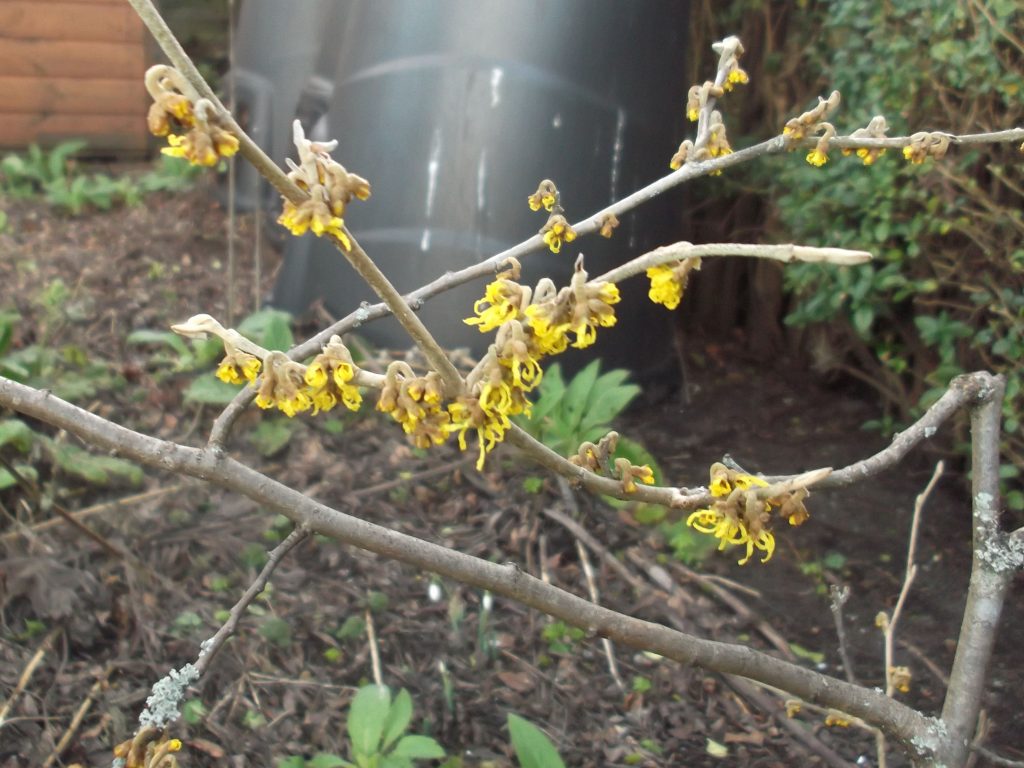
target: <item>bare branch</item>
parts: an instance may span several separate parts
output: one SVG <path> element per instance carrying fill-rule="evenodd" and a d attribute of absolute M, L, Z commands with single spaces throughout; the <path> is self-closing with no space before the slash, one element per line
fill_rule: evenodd
<path fill-rule="evenodd" d="M 0 404 L 73 433 L 97 447 L 118 452 L 150 466 L 203 479 L 212 484 L 241 494 L 309 529 L 372 552 L 512 599 L 586 630 L 591 637 L 605 637 L 622 645 L 654 652 L 677 661 L 748 678 L 788 691 L 810 703 L 840 709 L 878 726 L 910 749 L 920 749 L 920 734 L 932 732 L 930 719 L 877 691 L 864 689 L 746 647 L 702 639 L 609 610 L 531 577 L 513 564 L 499 565 L 391 530 L 330 508 L 216 451 L 182 446 L 128 430 L 51 395 L 0 377 Z"/>
<path fill-rule="evenodd" d="M 231 609 L 228 618 L 211 639 L 203 643 L 201 652 L 194 666 L 198 674 L 197 680 L 206 672 L 213 660 L 224 644 L 234 633 L 240 620 L 254 599 L 265 589 L 270 578 L 284 557 L 296 546 L 309 537 L 309 530 L 299 525 L 268 554 L 268 559 L 261 571 L 242 596 Z"/>

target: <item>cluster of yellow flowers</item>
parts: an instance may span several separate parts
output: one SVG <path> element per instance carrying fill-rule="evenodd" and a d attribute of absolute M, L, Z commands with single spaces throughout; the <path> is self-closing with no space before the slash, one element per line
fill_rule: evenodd
<path fill-rule="evenodd" d="M 828 148 L 830 140 L 836 135 L 835 128 L 826 120 L 839 106 L 841 97 L 839 91 L 833 91 L 827 99 L 819 98 L 819 104 L 797 117 L 791 118 L 783 128 L 783 136 L 793 142 L 811 136 L 821 134 L 815 147 L 806 157 L 806 161 L 813 166 L 822 167 L 828 160 Z"/>
<path fill-rule="evenodd" d="M 719 550 L 732 546 L 746 546 L 746 555 L 738 561 L 740 565 L 747 563 L 755 551 L 764 552 L 761 562 L 767 562 L 775 550 L 775 538 L 770 529 L 773 515 L 787 520 L 792 525 L 801 525 L 809 516 L 803 502 L 808 493 L 805 487 L 768 497 L 757 490 L 770 487 L 767 482 L 755 476 L 735 471 L 718 462 L 711 466 L 709 490 L 717 500 L 710 507 L 696 510 L 687 518 L 687 525 L 702 533 L 710 534 L 719 540 Z"/>
<path fill-rule="evenodd" d="M 311 230 L 317 237 L 327 234 L 337 239 L 347 251 L 351 249 L 351 242 L 344 230 L 343 212 L 352 199 L 367 200 L 372 193 L 368 180 L 349 172 L 328 154 L 336 148 L 337 140 L 323 143 L 307 140 L 300 122 L 295 120 L 293 126 L 294 141 L 299 157 L 299 165 L 287 159 L 290 170 L 287 177 L 310 196 L 299 204 L 283 199 L 283 212 L 277 221 L 297 237 Z"/>
<path fill-rule="evenodd" d="M 290 417 L 312 409 L 314 415 L 332 410 L 339 402 L 353 412 L 359 409 L 362 398 L 357 386 L 352 383 L 357 371 L 351 356 L 339 337 L 334 335 L 308 366 L 292 361 L 283 352 L 271 351 L 262 362 L 262 375 L 256 380 L 260 367 L 259 360 L 253 356 L 230 350 L 216 372 L 218 377 L 229 383 L 241 383 L 243 378 L 257 386 L 256 404 L 263 409 L 276 408 Z"/>
<path fill-rule="evenodd" d="M 690 272 L 700 270 L 701 264 L 701 257 L 691 257 L 678 261 L 657 265 L 646 270 L 646 274 L 652 283 L 648 295 L 652 302 L 663 305 L 668 309 L 673 310 L 678 307 L 688 282 Z"/>
<path fill-rule="evenodd" d="M 612 477 L 619 480 L 624 493 L 634 493 L 637 489 L 636 483 L 653 484 L 655 480 L 653 469 L 648 465 L 634 465 L 627 457 L 613 457 L 620 437 L 616 431 L 610 431 L 596 443 L 585 441 L 581 444 L 577 453 L 569 457 L 569 461 L 592 472 Z"/>
<path fill-rule="evenodd" d="M 745 51 L 737 38 L 730 37 L 713 45 L 712 49 L 720 54 L 719 71 L 725 73 L 720 86 L 711 81 L 692 86 L 687 94 L 686 116 L 692 122 L 698 121 L 702 112 L 708 105 L 710 99 L 719 98 L 739 84 L 749 83 L 749 76 L 739 65 L 739 58 Z M 670 168 L 677 171 L 686 162 L 698 162 L 732 153 L 720 112 L 711 110 L 705 132 L 697 137 L 697 144 L 688 139 L 683 141 L 670 161 Z M 712 175 L 720 175 L 721 171 L 714 171 Z"/>
<path fill-rule="evenodd" d="M 442 408 L 443 386 L 439 375 L 432 371 L 418 378 L 404 361 L 394 361 L 389 365 L 376 408 L 380 411 L 389 414 L 402 426 L 405 433 L 411 436 L 416 447 L 425 448 L 444 443 L 449 433 L 449 414 Z"/>
<path fill-rule="evenodd" d="M 165 65 L 156 65 L 148 70 L 145 77 L 145 84 L 154 100 L 149 110 L 147 121 L 150 132 L 156 136 L 166 136 L 169 146 L 162 149 L 162 153 L 172 157 L 186 158 L 193 165 L 213 166 L 223 157 L 230 157 L 238 152 L 239 140 L 221 123 L 215 107 L 209 100 L 201 98 L 178 71 Z"/>
<path fill-rule="evenodd" d="M 543 227 L 539 230 L 544 242 L 553 253 L 559 253 L 563 244 L 571 242 L 576 239 L 577 234 L 564 215 L 564 211 L 560 204 L 560 194 L 553 181 L 546 179 L 540 182 L 536 191 L 527 198 L 528 204 L 531 210 L 538 211 L 542 208 L 551 214 Z M 605 236 L 610 236 L 610 230 Z"/>
<path fill-rule="evenodd" d="M 615 324 L 613 305 L 620 301 L 619 289 L 613 283 L 589 282 L 580 258 L 569 285 L 558 290 L 549 278 L 542 279 L 534 291 L 518 283 L 519 265 L 513 260 L 511 269 L 500 274 L 485 290 L 485 296 L 474 304 L 474 316 L 463 321 L 485 333 L 497 329 L 495 342 L 467 378 L 465 393 L 448 407 L 451 421 L 448 431 L 459 435 L 460 448 L 466 449 L 466 433 L 475 429 L 480 445 L 479 467 L 483 465 L 486 453 L 502 440 L 511 423 L 510 417 L 521 413 L 529 415 L 530 403 L 527 395 L 540 384 L 542 376 L 540 361 L 546 356 L 563 352 L 570 344 L 570 333 L 574 336 L 572 346 L 583 349 L 596 341 L 596 327 L 609 327 Z"/>

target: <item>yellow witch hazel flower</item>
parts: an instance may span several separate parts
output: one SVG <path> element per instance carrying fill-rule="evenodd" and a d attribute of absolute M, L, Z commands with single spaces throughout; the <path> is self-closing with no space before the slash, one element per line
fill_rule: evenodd
<path fill-rule="evenodd" d="M 646 273 L 651 282 L 651 286 L 648 295 L 652 302 L 663 305 L 670 310 L 676 309 L 681 301 L 686 288 L 691 271 L 700 270 L 701 264 L 701 257 L 690 257 L 679 261 L 658 265 L 647 269 Z"/>
<path fill-rule="evenodd" d="M 448 435 L 449 414 L 441 408 L 443 385 L 439 375 L 432 371 L 418 378 L 406 362 L 394 360 L 388 367 L 384 384 L 376 407 L 378 411 L 390 414 L 394 420 L 401 424 L 404 432 L 410 436 L 417 447 L 424 448 L 444 443 Z"/>
<path fill-rule="evenodd" d="M 213 103 L 199 95 L 183 76 L 174 68 L 164 65 L 155 65 L 146 72 L 144 84 L 154 100 L 147 116 L 148 129 L 156 136 L 167 136 L 168 146 L 160 151 L 167 156 L 187 159 L 193 165 L 213 166 L 222 158 L 232 157 L 239 149 L 239 140 L 227 128 Z"/>
<path fill-rule="evenodd" d="M 556 214 L 551 216 L 546 224 L 540 231 L 544 242 L 553 253 L 559 253 L 563 243 L 568 243 L 574 241 L 578 235 L 562 214 Z"/>
<path fill-rule="evenodd" d="M 558 202 L 559 193 L 553 181 L 546 179 L 540 182 L 536 191 L 527 198 L 529 207 L 533 211 L 538 211 L 542 208 L 549 212 L 553 211 Z"/>
<path fill-rule="evenodd" d="M 339 336 L 334 335 L 323 348 L 323 352 L 308 365 L 304 374 L 304 380 L 311 390 L 310 396 L 315 414 L 330 411 L 339 401 L 352 411 L 358 410 L 362 401 L 362 397 L 357 386 L 350 384 L 357 372 L 349 351 Z"/>
<path fill-rule="evenodd" d="M 293 138 L 299 157 L 298 165 L 290 159 L 286 161 L 290 169 L 288 176 L 298 187 L 309 194 L 308 198 L 298 203 L 284 198 L 282 214 L 277 221 L 298 237 L 310 230 L 319 237 L 326 234 L 339 241 L 345 250 L 351 250 L 351 240 L 345 232 L 343 214 L 346 206 L 352 199 L 367 200 L 371 194 L 370 183 L 358 175 L 349 172 L 329 155 L 337 146 L 337 141 L 314 142 L 306 138 L 300 122 L 296 119 L 293 124 Z"/>
<path fill-rule="evenodd" d="M 768 483 L 761 478 L 732 470 L 717 462 L 711 466 L 709 490 L 717 500 L 710 507 L 696 510 L 687 518 L 687 525 L 702 533 L 711 535 L 718 539 L 720 551 L 730 546 L 746 546 L 746 555 L 738 561 L 740 565 L 746 564 L 756 551 L 765 553 L 760 562 L 768 562 L 776 548 L 774 536 L 767 527 L 771 518 L 771 509 L 780 502 L 776 499 L 762 499 L 758 494 L 748 492 L 753 489 L 768 487 Z"/>
<path fill-rule="evenodd" d="M 261 377 L 255 402 L 262 409 L 276 408 L 291 418 L 298 413 L 310 410 L 313 406 L 313 400 L 304 380 L 304 366 L 289 359 L 283 352 L 271 351 L 264 360 L 264 369 Z"/>
<path fill-rule="evenodd" d="M 523 309 L 530 301 L 530 290 L 510 279 L 500 277 L 486 286 L 484 297 L 474 303 L 474 311 L 477 316 L 464 319 L 465 324 L 477 326 L 480 331 L 486 333 L 498 328 L 508 321 L 522 317 Z"/>
<path fill-rule="evenodd" d="M 229 384 L 241 384 L 245 382 L 252 383 L 256 381 L 263 363 L 257 356 L 238 350 L 225 341 L 226 355 L 219 365 L 216 371 L 217 378 Z"/>

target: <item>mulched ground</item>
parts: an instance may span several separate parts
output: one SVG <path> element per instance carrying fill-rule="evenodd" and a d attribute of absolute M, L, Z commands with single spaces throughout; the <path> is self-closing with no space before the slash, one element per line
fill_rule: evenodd
<path fill-rule="evenodd" d="M 186 743 L 183 766 L 269 766 L 288 755 L 345 754 L 344 712 L 356 686 L 373 679 L 365 617 L 371 618 L 385 683 L 413 693 L 418 730 L 431 733 L 467 766 L 513 765 L 504 718 L 514 711 L 545 727 L 569 766 L 649 766 L 874 764 L 873 736 L 854 729 L 826 729 L 819 712 L 786 719 L 783 697 L 755 686 L 618 648 L 614 655 L 621 688 L 599 641 L 567 641 L 562 649 L 542 636 L 551 619 L 499 598 L 485 611 L 481 593 L 422 573 L 318 537 L 289 556 L 209 674 L 195 689 L 188 719 L 174 730 Z M 249 413 L 237 427 L 236 453 L 276 478 L 361 517 L 498 562 L 510 561 L 579 595 L 588 590 L 574 535 L 556 520 L 573 519 L 622 565 L 612 569 L 592 552 L 596 586 L 605 605 L 715 639 L 748 644 L 843 676 L 827 594 L 832 583 L 852 589 L 844 614 L 855 676 L 867 685 L 882 685 L 882 643 L 873 617 L 893 606 L 901 584 L 913 498 L 928 481 L 936 456 L 921 455 L 868 486 L 812 496 L 809 524 L 779 533 L 779 549 L 770 564 L 737 567 L 734 556 L 715 555 L 693 570 L 671 559 L 657 530 L 586 497 L 566 497 L 552 478 L 530 493 L 532 471 L 499 452 L 481 476 L 458 450 L 414 451 L 391 424 L 368 409 L 353 418 L 298 421 L 286 448 L 264 457 L 252 437 L 263 416 Z M 249 502 L 189 481 L 148 471 L 142 488 L 86 487 L 40 463 L 45 504 L 20 488 L 0 492 L 0 707 L 23 688 L 0 727 L 0 766 L 108 765 L 111 746 L 129 736 L 153 681 L 192 658 L 287 528 Z M 163 327 L 201 311 L 224 317 L 226 272 L 224 213 L 207 187 L 195 195 L 149 200 L 145 206 L 65 220 L 36 203 L 4 202 L 11 221 L 0 239 L 0 309 L 18 309 L 15 349 L 41 340 L 112 363 L 119 384 L 80 403 L 95 412 L 160 437 L 200 445 L 216 411 L 180 402 L 190 377 L 169 375 L 152 361 L 151 351 L 123 342 L 131 329 Z M 729 346 L 702 345 L 689 362 L 693 401 L 684 406 L 678 396 L 635 406 L 619 429 L 647 445 L 672 481 L 695 486 L 725 451 L 748 469 L 774 474 L 848 463 L 878 450 L 885 443 L 859 426 L 877 414 L 874 404 L 744 359 L 740 338 Z M 962 475 L 949 470 L 926 507 L 917 578 L 899 634 L 897 659 L 915 673 L 909 702 L 931 713 L 940 709 L 968 573 L 969 508 Z M 988 744 L 1021 759 L 1024 718 L 1017 704 L 1024 677 L 1017 649 L 1024 621 L 1011 600 L 988 687 Z M 251 309 L 253 221 L 242 216 L 239 229 L 238 304 Z M 58 278 L 71 290 L 56 312 L 44 312 L 37 297 Z M 95 540 L 54 516 L 53 502 L 80 512 Z M 276 259 L 268 252 L 261 291 L 268 289 Z M 724 758 L 709 753 L 709 739 L 725 747 Z"/>

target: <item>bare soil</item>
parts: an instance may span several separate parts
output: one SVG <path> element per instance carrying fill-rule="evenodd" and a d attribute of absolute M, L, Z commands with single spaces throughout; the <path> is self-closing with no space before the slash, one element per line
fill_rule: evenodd
<path fill-rule="evenodd" d="M 545 727 L 569 766 L 875 765 L 873 736 L 856 728 L 825 728 L 823 713 L 806 710 L 788 721 L 784 696 L 619 647 L 614 653 L 621 689 L 599 640 L 577 640 L 561 651 L 542 636 L 549 618 L 499 598 L 488 615 L 476 590 L 443 581 L 434 601 L 430 575 L 318 537 L 288 557 L 211 671 L 193 690 L 190 718 L 175 725 L 185 766 L 271 766 L 286 755 L 346 754 L 344 716 L 355 687 L 372 679 L 370 645 L 356 621 L 372 617 L 385 683 L 413 693 L 416 729 L 433 735 L 466 766 L 513 765 L 504 718 L 514 711 Z M 574 536 L 545 512 L 573 516 L 624 568 L 612 569 L 593 553 L 600 599 L 606 606 L 722 641 L 746 644 L 844 677 L 827 591 L 832 584 L 851 588 L 844 616 L 853 675 L 868 686 L 883 685 L 882 638 L 874 623 L 878 611 L 891 611 L 902 582 L 912 505 L 953 434 L 867 485 L 811 497 L 809 523 L 778 533 L 779 548 L 771 562 L 737 567 L 734 554 L 715 554 L 692 569 L 672 560 L 657 529 L 587 497 L 568 504 L 553 478 L 529 493 L 531 470 L 499 451 L 480 475 L 455 448 L 413 451 L 393 425 L 368 408 L 358 415 L 329 420 L 300 419 L 286 448 L 264 457 L 252 437 L 265 414 L 249 413 L 238 426 L 233 452 L 274 477 L 352 514 L 491 560 L 508 561 L 575 593 L 588 594 Z M 0 491 L 0 707 L 23 688 L 0 727 L 0 766 L 109 765 L 112 746 L 130 735 L 153 681 L 190 660 L 258 570 L 262 554 L 288 530 L 250 502 L 194 482 L 147 470 L 142 487 L 96 487 L 55 471 L 39 457 L 41 500 L 24 487 Z M 181 402 L 190 375 L 172 375 L 152 361 L 153 350 L 124 343 L 131 329 L 164 327 L 198 312 L 226 315 L 226 214 L 208 187 L 197 194 L 148 200 L 143 206 L 65 220 L 38 203 L 3 202 L 11 221 L 0 239 L 0 308 L 20 311 L 15 349 L 41 341 L 109 363 L 118 383 L 79 405 L 158 437 L 200 445 L 217 411 Z M 752 472 L 781 473 L 852 462 L 882 448 L 884 439 L 860 428 L 878 409 L 846 389 L 828 389 L 781 363 L 776 371 L 745 357 L 743 338 L 691 346 L 691 403 L 650 392 L 619 427 L 651 449 L 671 482 L 690 486 L 706 483 L 707 466 L 727 453 Z M 898 633 L 897 660 L 914 672 L 908 703 L 934 714 L 941 708 L 968 576 L 970 527 L 965 479 L 955 460 L 926 506 L 918 559 L 921 568 Z M 1024 629 L 1019 603 L 1011 598 L 988 683 L 985 744 L 1019 760 L 1024 757 L 1020 644 Z M 253 284 L 253 217 L 239 221 L 238 306 L 249 309 L 270 284 L 278 258 L 268 251 L 260 290 Z M 57 316 L 43 312 L 37 298 L 59 278 L 71 291 Z M 93 538 L 59 518 L 54 505 L 80 513 Z"/>

